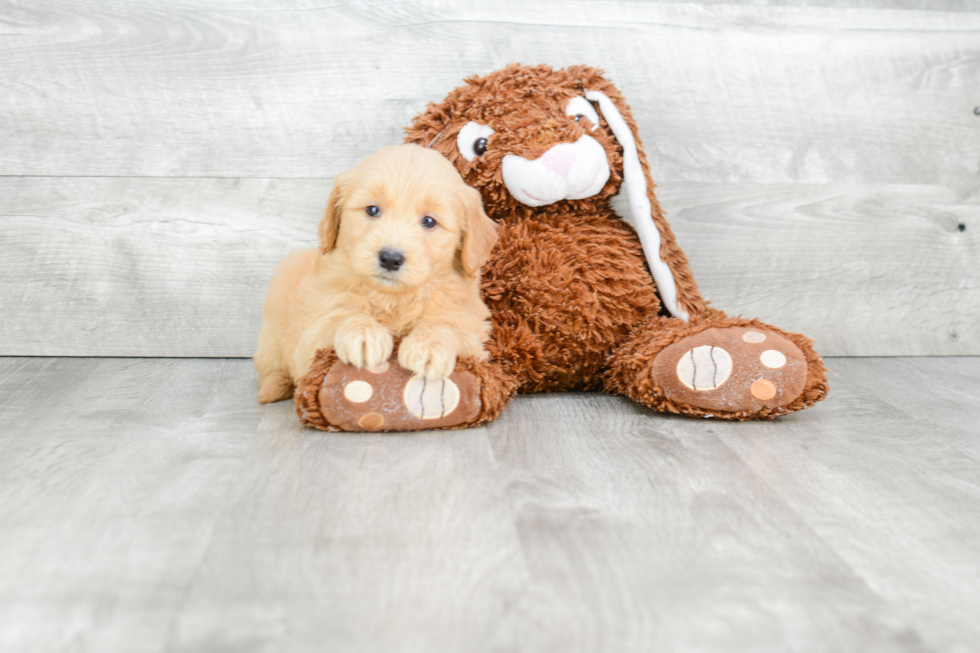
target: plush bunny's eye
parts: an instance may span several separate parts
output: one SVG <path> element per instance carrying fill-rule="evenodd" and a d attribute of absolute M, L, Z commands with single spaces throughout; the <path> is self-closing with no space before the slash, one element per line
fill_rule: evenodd
<path fill-rule="evenodd" d="M 487 146 L 487 138 L 494 133 L 494 130 L 488 126 L 471 121 L 461 129 L 457 137 L 457 148 L 465 160 L 472 161 L 477 157 L 485 153 Z"/>
<path fill-rule="evenodd" d="M 580 122 L 583 117 L 589 119 L 592 124 L 591 130 L 594 131 L 599 124 L 599 118 L 597 113 L 593 106 L 586 98 L 579 96 L 570 100 L 566 108 L 566 115 L 574 116 L 576 121 Z"/>

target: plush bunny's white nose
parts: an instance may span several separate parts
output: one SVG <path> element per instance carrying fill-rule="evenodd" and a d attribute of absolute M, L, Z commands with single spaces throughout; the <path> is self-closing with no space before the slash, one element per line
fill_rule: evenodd
<path fill-rule="evenodd" d="M 583 199 L 597 194 L 608 180 L 610 173 L 608 162 L 604 148 L 592 136 L 584 135 L 574 143 L 562 143 L 554 146 L 537 159 L 531 160 L 515 155 L 505 155 L 502 164 L 502 173 L 505 185 L 513 196 L 522 203 L 534 207 L 544 206 L 564 199 Z"/>

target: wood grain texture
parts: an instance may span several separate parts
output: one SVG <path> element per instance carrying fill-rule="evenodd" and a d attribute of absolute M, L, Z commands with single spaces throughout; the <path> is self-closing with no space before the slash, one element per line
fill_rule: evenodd
<path fill-rule="evenodd" d="M 189 356 L 251 356 L 257 341 L 266 286 L 277 262 L 291 250 L 315 245 L 315 232 L 331 183 L 322 180 L 99 178 L 0 178 L 0 193 L 8 214 L 0 224 L 0 242 L 11 255 L 0 258 L 0 301 L 6 316 L 0 323 L 0 353 L 16 355 Z M 706 297 L 728 313 L 756 316 L 779 326 L 813 336 L 824 355 L 871 355 L 980 354 L 980 263 L 978 201 L 937 186 L 881 186 L 701 184 L 688 182 L 661 186 L 658 193 Z"/>
<path fill-rule="evenodd" d="M 980 410 L 980 358 L 834 359 L 831 398 L 812 409 L 769 423 L 721 423 L 657 415 L 620 397 L 574 394 L 519 397 L 492 425 L 463 432 L 378 435 L 328 434 L 301 429 L 289 403 L 258 407 L 254 372 L 248 360 L 0 358 L 0 651 L 152 652 L 177 651 L 582 651 L 973 651 L 980 640 L 980 454 L 974 417 Z M 265 286 L 279 258 L 311 243 L 332 178 L 379 146 L 398 141 L 411 116 L 471 75 L 514 62 L 599 65 L 617 83 L 634 109 L 664 205 L 706 296 L 720 308 L 810 334 L 828 355 L 980 354 L 979 158 L 980 13 L 970 0 L 801 0 L 700 2 L 364 2 L 44 0 L 0 4 L 0 355 L 249 356 L 257 338 Z"/>
<path fill-rule="evenodd" d="M 488 72 L 511 62 L 596 65 L 605 69 L 633 106 L 654 170 L 659 181 L 944 184 L 964 194 L 978 189 L 975 143 L 980 135 L 975 81 L 980 73 L 980 13 L 841 7 L 769 7 L 628 2 L 505 1 L 492 3 L 438 2 L 302 4 L 293 9 L 281 2 L 223 3 L 77 0 L 69 2 L 6 3 L 0 23 L 4 94 L 0 94 L 1 175 L 332 177 L 378 147 L 400 140 L 401 130 L 427 102 L 438 101 L 467 75 Z"/>
<path fill-rule="evenodd" d="M 976 415 L 980 414 L 980 358 L 923 361 L 902 359 L 884 361 L 834 360 L 831 365 L 837 387 L 844 390 L 827 406 L 854 427 L 840 429 L 835 423 L 814 423 L 804 441 L 787 442 L 776 425 L 749 425 L 741 431 L 724 433 L 719 436 L 770 490 L 779 495 L 783 504 L 801 517 L 813 531 L 867 586 L 904 615 L 930 651 L 971 651 L 980 639 L 976 607 L 980 604 L 980 549 L 980 473 Z M 934 507 L 949 501 L 955 501 L 967 514 L 956 517 Z M 893 549 L 902 549 L 901 560 L 870 552 L 881 544 Z M 885 438 L 863 437 L 857 433 L 864 428 L 888 434 Z M 970 627 L 957 633 L 949 625 L 970 622 Z M 821 493 L 816 488 L 833 488 Z"/>
<path fill-rule="evenodd" d="M 498 651 L 560 652 L 731 651 L 971 651 L 980 637 L 974 606 L 980 603 L 980 456 L 974 416 L 980 409 L 980 357 L 901 359 L 832 359 L 833 393 L 816 408 L 768 423 L 729 423 L 661 416 L 619 397 L 577 393 L 518 397 L 501 418 L 484 428 L 457 432 L 381 435 L 324 433 L 301 429 L 289 403 L 260 407 L 249 361 L 0 358 L 0 650 L 27 653 L 69 650 L 86 653 L 189 651 Z"/>
<path fill-rule="evenodd" d="M 604 67 L 633 105 L 666 208 L 706 295 L 726 311 L 756 316 L 815 338 L 828 355 L 980 354 L 980 259 L 976 237 L 980 127 L 975 81 L 980 73 L 980 13 L 958 0 L 785 0 L 764 8 L 749 3 L 506 1 L 492 4 L 424 1 L 332 4 L 262 0 L 236 2 L 43 1 L 0 3 L 0 307 L 0 355 L 249 356 L 256 340 L 265 285 L 275 263 L 290 249 L 309 244 L 331 179 L 380 145 L 396 142 L 413 115 L 473 73 L 487 72 L 512 61 L 593 64 Z"/>
<path fill-rule="evenodd" d="M 726 312 L 758 317 L 789 330 L 807 334 L 817 340 L 818 351 L 830 356 L 949 355 L 980 355 L 980 198 L 964 199 L 946 187 L 927 186 L 765 185 L 680 184 L 659 190 L 705 297 Z"/>
<path fill-rule="evenodd" d="M 0 178 L 0 189 L 9 214 L 0 225 L 4 249 L 13 254 L 0 259 L 0 300 L 9 316 L 0 327 L 3 353 L 44 355 L 251 356 L 257 342 L 266 287 L 276 265 L 289 251 L 316 244 L 315 231 L 331 186 L 316 180 L 239 180 L 127 178 Z"/>

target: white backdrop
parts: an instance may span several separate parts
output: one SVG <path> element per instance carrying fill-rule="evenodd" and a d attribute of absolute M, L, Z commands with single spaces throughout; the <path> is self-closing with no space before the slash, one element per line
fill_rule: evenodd
<path fill-rule="evenodd" d="M 510 62 L 595 65 L 603 68 L 632 104 L 664 207 L 705 295 L 717 307 L 809 334 L 824 355 L 980 354 L 980 17 L 963 2 L 825 2 L 815 6 L 560 1 L 331 3 L 91 0 L 3 4 L 0 20 L 0 355 L 250 356 L 257 338 L 266 284 L 277 261 L 293 248 L 310 245 L 334 175 L 380 146 L 401 141 L 401 130 L 427 102 L 438 101 L 467 75 L 489 72 Z"/>

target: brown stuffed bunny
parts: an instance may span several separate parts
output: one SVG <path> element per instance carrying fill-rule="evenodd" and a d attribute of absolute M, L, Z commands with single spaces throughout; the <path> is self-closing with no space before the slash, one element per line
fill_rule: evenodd
<path fill-rule="evenodd" d="M 632 114 L 621 94 L 597 69 L 581 66 L 560 69 L 512 65 L 483 77 L 473 77 L 415 118 L 405 140 L 441 151 L 482 195 L 487 214 L 499 223 L 499 242 L 483 272 L 482 293 L 491 311 L 493 327 L 487 363 L 461 360 L 449 381 L 425 384 L 394 365 L 382 376 L 339 363 L 330 351 L 322 351 L 296 393 L 297 410 L 305 424 L 331 430 L 406 430 L 473 426 L 496 417 L 515 393 L 594 389 L 622 394 L 658 411 L 741 420 L 777 417 L 809 406 L 826 396 L 825 370 L 809 339 L 749 319 L 733 318 L 707 306 L 653 192 L 654 186 Z M 366 380 L 376 389 L 369 403 L 353 404 L 344 397 L 343 388 L 353 380 Z M 609 201 L 618 193 L 628 203 L 633 228 L 615 213 Z"/>

